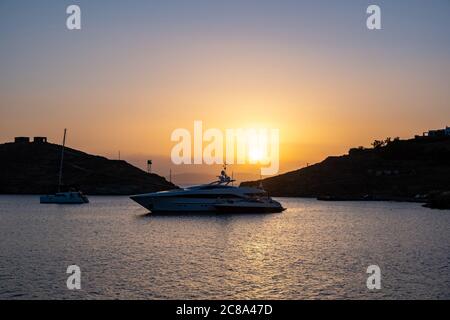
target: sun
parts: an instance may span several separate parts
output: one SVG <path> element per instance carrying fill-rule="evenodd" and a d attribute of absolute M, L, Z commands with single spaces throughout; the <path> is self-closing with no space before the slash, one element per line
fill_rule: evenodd
<path fill-rule="evenodd" d="M 263 160 L 263 151 L 260 145 L 256 144 L 249 145 L 248 156 L 249 161 L 255 163 L 260 161 Z"/>

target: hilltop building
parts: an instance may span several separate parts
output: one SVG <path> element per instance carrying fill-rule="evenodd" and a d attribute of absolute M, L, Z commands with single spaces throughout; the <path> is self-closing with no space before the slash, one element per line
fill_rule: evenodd
<path fill-rule="evenodd" d="M 446 127 L 442 129 L 430 130 L 423 132 L 422 136 L 416 136 L 416 138 L 429 137 L 450 137 L 450 127 L 446 126 Z"/>
<path fill-rule="evenodd" d="M 47 143 L 47 137 L 34 137 L 33 142 L 36 143 Z"/>
<path fill-rule="evenodd" d="M 30 138 L 28 137 L 15 137 L 14 142 L 15 143 L 28 143 L 30 142 Z"/>
<path fill-rule="evenodd" d="M 15 137 L 14 139 L 14 143 L 30 143 L 30 137 Z M 33 143 L 47 143 L 47 137 L 34 137 L 33 139 Z"/>

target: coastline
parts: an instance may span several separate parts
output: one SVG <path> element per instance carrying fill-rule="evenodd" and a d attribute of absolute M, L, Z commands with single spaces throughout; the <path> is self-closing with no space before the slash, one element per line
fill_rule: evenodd
<path fill-rule="evenodd" d="M 428 199 L 422 198 L 400 197 L 375 197 L 369 198 L 359 197 L 355 197 L 347 196 L 349 197 L 337 196 L 320 196 L 316 197 L 302 196 L 281 196 L 279 195 L 275 197 L 278 198 L 309 199 L 316 199 L 317 201 L 332 202 L 394 202 L 415 203 L 419 203 L 424 205 L 422 206 L 431 209 L 437 209 L 446 210 L 450 209 L 450 199 L 440 200 L 438 202 Z M 106 193 L 104 194 L 85 194 L 88 196 L 127 197 L 133 196 L 135 194 L 113 193 Z M 0 196 L 40 196 L 45 195 L 38 193 L 25 193 L 21 194 L 17 193 L 1 193 Z"/>

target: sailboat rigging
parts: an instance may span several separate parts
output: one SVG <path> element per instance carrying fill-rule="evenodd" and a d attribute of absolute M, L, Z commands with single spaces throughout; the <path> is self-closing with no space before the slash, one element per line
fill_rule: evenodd
<path fill-rule="evenodd" d="M 40 203 L 44 203 L 71 204 L 81 204 L 89 202 L 88 198 L 80 191 L 75 191 L 61 192 L 64 155 L 67 130 L 68 129 L 64 129 L 63 144 L 62 144 L 60 164 L 59 170 L 58 181 L 58 189 L 56 194 L 50 195 L 45 195 L 40 197 Z"/>

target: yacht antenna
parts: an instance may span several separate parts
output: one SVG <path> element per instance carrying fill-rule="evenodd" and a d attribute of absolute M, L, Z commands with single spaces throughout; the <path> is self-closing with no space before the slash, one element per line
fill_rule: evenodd
<path fill-rule="evenodd" d="M 66 136 L 67 129 L 65 127 L 64 131 L 63 142 L 61 153 L 60 167 L 59 172 L 58 190 L 59 193 L 61 189 L 62 179 L 62 174 L 63 166 L 64 152 Z"/>

